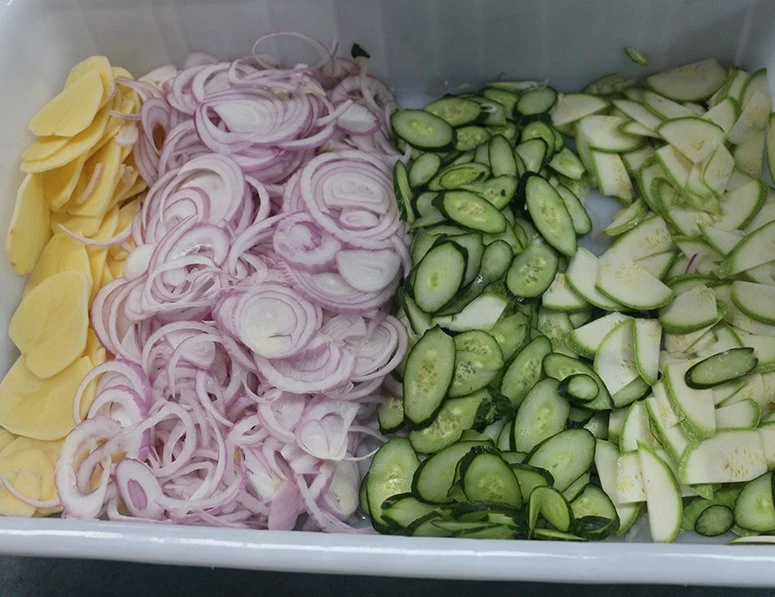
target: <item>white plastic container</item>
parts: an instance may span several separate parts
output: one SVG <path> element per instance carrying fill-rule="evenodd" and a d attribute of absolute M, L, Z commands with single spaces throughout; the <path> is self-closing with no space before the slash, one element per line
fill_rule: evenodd
<path fill-rule="evenodd" d="M 0 232 L 4 235 L 20 176 L 17 169 L 21 152 L 29 140 L 24 123 L 60 87 L 70 67 L 88 55 L 101 54 L 139 74 L 164 63 L 181 61 L 190 51 L 205 51 L 226 59 L 248 53 L 255 38 L 274 30 L 300 30 L 327 42 L 338 38 L 346 50 L 355 41 L 369 50 L 376 73 L 393 85 L 405 101 L 417 100 L 430 85 L 476 84 L 503 73 L 509 77 L 550 79 L 557 88 L 572 88 L 613 70 L 631 76 L 710 56 L 754 68 L 775 66 L 775 0 L 7 0 L 0 4 Z M 410 538 L 232 530 L 38 519 L 0 518 L 0 552 L 12 554 L 100 558 L 149 562 L 297 571 L 426 577 L 628 583 L 633 582 L 771 586 L 775 584 L 775 546 L 724 546 L 705 543 L 666 545 L 608 543 L 603 544 Z M 15 357 L 14 348 L 6 339 L 7 323 L 22 290 L 22 281 L 0 259 L 0 372 L 4 372 Z M 651 56 L 649 69 L 633 65 L 622 52 L 623 46 L 634 46 Z M 288 62 L 305 58 L 284 45 L 277 49 Z"/>

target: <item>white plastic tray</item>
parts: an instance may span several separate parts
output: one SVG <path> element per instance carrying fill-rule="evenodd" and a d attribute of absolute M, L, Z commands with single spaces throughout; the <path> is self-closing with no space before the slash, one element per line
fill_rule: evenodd
<path fill-rule="evenodd" d="M 419 98 L 433 81 L 453 88 L 460 83 L 476 84 L 503 73 L 512 77 L 548 78 L 561 89 L 574 87 L 611 71 L 638 76 L 648 72 L 629 63 L 621 48 L 632 45 L 650 54 L 652 70 L 714 55 L 750 67 L 775 66 L 775 0 L 2 0 L 0 8 L 0 235 L 4 235 L 19 178 L 17 168 L 21 151 L 29 141 L 24 123 L 60 86 L 71 65 L 91 54 L 101 54 L 139 74 L 163 63 L 180 61 L 194 49 L 229 59 L 248 53 L 254 39 L 273 30 L 300 30 L 326 41 L 339 38 L 346 50 L 355 41 L 369 49 L 376 72 L 392 84 L 403 98 Z M 40 519 L 0 518 L 0 553 L 46 556 L 80 557 L 243 568 L 398 576 L 624 583 L 631 582 L 730 585 L 775 585 L 775 547 L 727 546 L 708 544 L 576 544 L 543 542 L 430 539 L 211 529 Z M 22 282 L 0 258 L 0 372 L 6 371 L 16 354 L 6 338 L 7 323 L 21 292 Z M 305 59 L 284 45 L 278 49 L 288 61 Z"/>

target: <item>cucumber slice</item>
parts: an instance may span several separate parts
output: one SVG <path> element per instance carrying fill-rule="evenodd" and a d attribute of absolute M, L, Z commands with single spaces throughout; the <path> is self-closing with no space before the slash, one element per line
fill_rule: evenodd
<path fill-rule="evenodd" d="M 556 103 L 550 111 L 550 116 L 555 126 L 564 126 L 575 122 L 589 115 L 604 111 L 608 108 L 609 104 L 605 99 L 592 95 L 581 93 L 573 93 L 560 96 Z"/>
<path fill-rule="evenodd" d="M 460 461 L 460 471 L 461 485 L 466 498 L 472 502 L 480 501 L 504 504 L 517 508 L 522 507 L 522 497 L 519 485 L 508 464 L 496 453 L 487 448 L 474 448 Z"/>
<path fill-rule="evenodd" d="M 516 146 L 515 152 L 524 165 L 524 169 L 528 172 L 537 173 L 542 170 L 545 158 L 549 152 L 549 148 L 544 140 L 540 138 L 536 138 L 523 142 Z"/>
<path fill-rule="evenodd" d="M 390 118 L 392 127 L 396 135 L 414 147 L 426 150 L 448 150 L 455 142 L 455 132 L 448 122 L 425 110 L 408 109 L 394 111 Z"/>
<path fill-rule="evenodd" d="M 775 508 L 773 504 L 772 473 L 767 472 L 746 484 L 736 500 L 734 508 L 735 523 L 744 528 L 760 532 L 768 532 L 775 531 Z"/>
<path fill-rule="evenodd" d="M 617 460 L 617 471 L 616 499 L 619 503 L 626 504 L 634 504 L 646 501 L 646 494 L 638 452 L 622 452 Z"/>
<path fill-rule="evenodd" d="M 466 269 L 466 258 L 465 249 L 450 241 L 445 241 L 431 248 L 416 267 L 413 278 L 412 289 L 415 302 L 420 309 L 427 313 L 432 313 L 437 311 L 453 298 L 462 285 Z"/>
<path fill-rule="evenodd" d="M 691 438 L 702 439 L 710 437 L 715 433 L 715 422 L 712 395 L 709 390 L 694 389 L 685 384 L 686 373 L 693 364 L 692 360 L 679 363 L 672 363 L 666 366 L 663 371 L 665 388 L 670 404 L 678 416 L 682 427 Z"/>
<path fill-rule="evenodd" d="M 415 221 L 414 203 L 414 199 L 412 191 L 410 187 L 410 182 L 405 164 L 399 160 L 395 164 L 393 170 L 394 191 L 396 196 L 401 217 L 405 221 L 411 223 Z M 434 154 L 424 154 L 427 155 L 436 155 Z"/>
<path fill-rule="evenodd" d="M 596 442 L 594 436 L 585 429 L 570 429 L 559 433 L 549 438 L 535 448 L 528 458 L 527 464 L 547 470 L 552 476 L 554 480 L 554 489 L 560 492 L 565 490 L 580 476 L 587 471 L 593 462 Z"/>
<path fill-rule="evenodd" d="M 391 396 L 388 399 L 381 403 L 377 411 L 380 430 L 383 434 L 395 432 L 403 426 L 404 420 L 403 399 Z"/>
<path fill-rule="evenodd" d="M 558 392 L 559 381 L 549 378 L 540 381 L 530 390 L 522 402 L 516 415 L 513 426 L 514 444 L 517 451 L 529 452 L 547 438 L 557 434 L 564 429 L 567 423 L 570 405 Z"/>
<path fill-rule="evenodd" d="M 638 453 L 646 496 L 650 534 L 653 542 L 672 542 L 680 530 L 683 507 L 679 484 L 667 463 L 649 446 L 641 444 L 638 449 Z"/>
<path fill-rule="evenodd" d="M 492 327 L 509 305 L 509 301 L 500 295 L 488 293 L 484 293 L 469 303 L 463 310 L 452 316 L 440 316 L 433 319 L 434 323 L 448 330 L 456 332 L 479 329 L 488 330 Z"/>
<path fill-rule="evenodd" d="M 443 504 L 453 502 L 448 495 L 448 491 L 454 480 L 456 468 L 461 459 L 475 447 L 487 445 L 484 441 L 461 441 L 431 455 L 420 464 L 414 475 L 411 490 L 418 499 L 431 504 Z"/>
<path fill-rule="evenodd" d="M 766 143 L 766 156 L 767 168 L 771 179 L 775 180 L 775 114 L 771 114 L 769 120 L 769 124 L 765 141 Z"/>
<path fill-rule="evenodd" d="M 565 147 L 555 154 L 547 165 L 556 172 L 573 180 L 578 180 L 582 178 L 586 171 L 583 164 L 578 156 L 566 147 Z"/>
<path fill-rule="evenodd" d="M 420 463 L 409 441 L 404 438 L 395 438 L 382 445 L 374 455 L 365 484 L 370 518 L 375 529 L 382 533 L 389 532 L 388 522 L 383 517 L 383 503 L 390 497 L 407 493 L 411 490 L 412 479 Z"/>
<path fill-rule="evenodd" d="M 581 355 L 589 358 L 593 358 L 604 338 L 619 324 L 629 318 L 619 312 L 613 312 L 592 321 L 576 329 L 571 333 L 570 340 L 571 346 Z"/>
<path fill-rule="evenodd" d="M 446 96 L 430 103 L 425 108 L 425 110 L 438 117 L 444 120 L 453 127 L 458 127 L 478 121 L 482 113 L 482 106 L 478 103 L 469 99 L 451 96 Z"/>
<path fill-rule="evenodd" d="M 509 399 L 513 407 L 517 408 L 522 402 L 527 394 L 540 379 L 542 371 L 542 364 L 546 355 L 550 353 L 552 349 L 550 341 L 544 336 L 538 336 L 523 348 L 509 365 L 501 381 L 500 392 Z"/>
<path fill-rule="evenodd" d="M 676 190 L 681 189 L 687 186 L 692 170 L 693 165 L 691 161 L 675 148 L 670 145 L 666 145 L 655 151 L 655 155 L 669 181 Z"/>
<path fill-rule="evenodd" d="M 619 211 L 615 216 L 613 220 L 607 227 L 603 229 L 603 233 L 609 236 L 618 236 L 630 230 L 640 224 L 646 217 L 648 213 L 648 206 L 643 199 L 638 199 L 628 207 Z"/>
<path fill-rule="evenodd" d="M 428 184 L 433 177 L 437 175 L 442 166 L 442 161 L 440 156 L 435 153 L 428 152 L 421 155 L 413 161 L 409 170 L 408 179 L 410 185 L 414 188 L 422 187 Z"/>
<path fill-rule="evenodd" d="M 499 319 L 489 331 L 489 332 L 498 343 L 500 347 L 505 361 L 510 361 L 519 348 L 524 345 L 528 338 L 529 328 L 529 318 L 523 313 L 515 313 L 515 314 Z"/>
<path fill-rule="evenodd" d="M 591 149 L 609 153 L 618 153 L 632 151 L 641 146 L 645 140 L 641 137 L 620 132 L 620 127 L 626 123 L 627 119 L 614 116 L 591 115 L 580 120 L 578 124 L 578 130 L 584 137 Z"/>
<path fill-rule="evenodd" d="M 733 348 L 711 356 L 697 363 L 687 370 L 685 376 L 687 385 L 692 388 L 704 388 L 713 387 L 745 376 L 756 368 L 758 360 L 754 354 L 754 349 L 749 347 L 743 348 Z"/>
<path fill-rule="evenodd" d="M 736 281 L 732 284 L 731 291 L 731 297 L 737 307 L 744 313 L 755 320 L 772 325 L 775 324 L 775 287 L 767 285 L 748 282 Z"/>
<path fill-rule="evenodd" d="M 602 341 L 594 359 L 594 370 L 602 380 L 608 390 L 615 399 L 615 394 L 640 376 L 637 370 L 634 343 L 633 325 L 631 320 L 626 320 L 615 327 Z M 614 405 L 619 406 L 614 399 Z"/>
<path fill-rule="evenodd" d="M 409 439 L 415 451 L 421 454 L 430 454 L 445 448 L 461 439 L 463 432 L 474 427 L 485 402 L 489 405 L 492 399 L 487 390 L 460 398 L 451 398 L 445 401 L 429 425 L 419 429 L 412 430 L 409 435 Z"/>
<path fill-rule="evenodd" d="M 766 134 L 764 130 L 753 132 L 745 141 L 744 141 L 734 149 L 733 156 L 736 168 L 748 175 L 752 177 L 756 177 L 760 176 L 763 165 Z"/>
<path fill-rule="evenodd" d="M 592 484 L 587 484 L 584 488 L 580 495 L 571 501 L 571 509 L 575 518 L 580 523 L 583 518 L 592 517 L 607 520 L 609 524 L 601 524 L 597 532 L 590 534 L 582 532 L 582 535 L 597 539 L 602 539 L 618 530 L 618 516 L 614 504 L 606 493 L 600 488 Z"/>
<path fill-rule="evenodd" d="M 674 334 L 684 334 L 700 330 L 718 321 L 718 308 L 714 291 L 703 284 L 700 284 L 676 296 L 670 304 L 660 310 L 659 319 L 665 332 Z"/>
<path fill-rule="evenodd" d="M 455 345 L 453 339 L 436 326 L 427 331 L 411 350 L 407 358 L 403 381 L 404 399 L 404 409 L 406 420 L 411 426 L 420 427 L 429 424 L 440 408 L 453 379 L 455 359 Z"/>
<path fill-rule="evenodd" d="M 558 490 L 547 487 L 536 487 L 529 496 L 528 517 L 529 532 L 531 536 L 537 528 L 539 518 L 546 520 L 553 528 L 562 533 L 567 533 L 575 520 L 569 503 Z"/>
<path fill-rule="evenodd" d="M 471 184 L 490 178 L 491 174 L 489 166 L 475 162 L 469 162 L 469 163 L 447 166 L 436 175 L 429 181 L 428 186 L 431 191 L 452 190 L 459 189 Z"/>
<path fill-rule="evenodd" d="M 543 87 L 530 90 L 521 95 L 516 106 L 516 111 L 523 116 L 533 116 L 543 114 L 549 111 L 554 105 L 557 100 L 557 92 L 550 87 Z"/>
<path fill-rule="evenodd" d="M 455 129 L 456 141 L 454 147 L 456 151 L 464 152 L 476 149 L 483 145 L 485 146 L 483 151 L 487 152 L 487 142 L 491 135 L 490 131 L 483 126 L 469 125 Z M 475 156 L 476 161 L 479 162 L 478 156 Z"/>
<path fill-rule="evenodd" d="M 641 511 L 641 505 L 636 503 L 630 504 L 618 503 L 616 498 L 617 476 L 617 464 L 619 456 L 619 449 L 612 442 L 597 439 L 594 463 L 603 490 L 612 501 L 620 522 L 619 535 L 626 531 Z"/>
<path fill-rule="evenodd" d="M 581 311 L 589 308 L 589 304 L 585 301 L 568 285 L 565 273 L 558 272 L 555 276 L 554 280 L 546 291 L 542 294 L 542 304 L 547 308 L 560 311 L 569 312 Z"/>
<path fill-rule="evenodd" d="M 408 493 L 391 496 L 382 503 L 383 518 L 389 526 L 393 526 L 400 531 L 410 528 L 419 520 L 437 511 L 435 506 L 423 503 L 416 499 L 413 494 Z"/>
<path fill-rule="evenodd" d="M 681 481 L 688 484 L 711 483 L 732 483 L 749 481 L 767 472 L 767 464 L 760 434 L 757 430 L 720 430 L 714 436 L 689 446 L 683 455 L 679 467 Z"/>
<path fill-rule="evenodd" d="M 598 386 L 598 395 L 592 402 L 585 403 L 584 407 L 589 410 L 610 410 L 613 406 L 610 395 L 603 382 L 593 369 L 580 360 L 564 354 L 553 352 L 545 356 L 543 363 L 543 367 L 546 375 L 559 381 L 563 381 L 571 375 L 582 374 L 586 375 L 594 379 Z"/>
<path fill-rule="evenodd" d="M 490 138 L 489 145 L 489 158 L 490 166 L 493 175 L 497 177 L 502 175 L 511 176 L 517 176 L 517 166 L 512 147 L 508 140 L 502 135 L 498 134 Z"/>
<path fill-rule="evenodd" d="M 693 163 L 697 164 L 709 157 L 724 140 L 724 132 L 721 127 L 707 120 L 697 117 L 685 117 L 666 121 L 657 128 L 657 132 L 669 143 L 677 149 Z"/>
<path fill-rule="evenodd" d="M 595 379 L 585 374 L 575 374 L 566 378 L 559 384 L 558 389 L 559 394 L 576 403 L 581 406 L 594 400 L 599 394 L 599 388 Z"/>
<path fill-rule="evenodd" d="M 725 135 L 731 130 L 738 118 L 740 113 L 739 105 L 735 99 L 727 97 L 723 100 L 714 106 L 703 115 L 703 118 L 719 126 L 724 131 Z"/>
<path fill-rule="evenodd" d="M 515 195 L 518 187 L 518 182 L 516 176 L 501 175 L 489 179 L 485 181 L 468 183 L 462 186 L 461 189 L 473 192 L 487 200 L 496 209 L 501 210 L 506 207 Z"/>
<path fill-rule="evenodd" d="M 556 188 L 572 220 L 574 231 L 579 237 L 589 233 L 592 228 L 592 221 L 587 211 L 581 201 L 564 185 L 560 184 Z"/>
<path fill-rule="evenodd" d="M 517 479 L 523 496 L 530 496 L 535 488 L 540 487 L 548 487 L 553 485 L 554 481 L 551 475 L 546 471 L 542 469 L 525 464 L 519 464 L 511 466 L 514 475 Z"/>
<path fill-rule="evenodd" d="M 547 242 L 562 254 L 571 258 L 576 251 L 576 237 L 571 217 L 560 196 L 547 180 L 540 176 L 535 174 L 526 176 L 526 180 L 523 184 L 526 207 L 536 227 Z"/>
<path fill-rule="evenodd" d="M 647 77 L 646 84 L 658 93 L 676 101 L 694 101 L 707 99 L 723 85 L 726 79 L 727 72 L 714 58 L 680 66 L 668 71 Z"/>
<path fill-rule="evenodd" d="M 468 191 L 447 191 L 443 196 L 441 206 L 445 214 L 455 222 L 470 229 L 488 233 L 498 234 L 506 229 L 507 223 L 503 215 L 490 203 L 478 195 Z"/>
<path fill-rule="evenodd" d="M 595 286 L 602 293 L 615 302 L 637 310 L 650 310 L 657 309 L 669 303 L 673 296 L 672 290 L 637 263 L 609 249 L 599 260 Z"/>
<path fill-rule="evenodd" d="M 729 180 L 735 166 L 734 157 L 723 144 L 718 146 L 711 156 L 705 161 L 702 171 L 702 182 L 708 189 L 717 195 L 721 195 L 727 186 Z"/>
<path fill-rule="evenodd" d="M 641 378 L 650 385 L 656 384 L 659 376 L 659 357 L 662 335 L 662 326 L 658 320 L 650 319 L 634 319 L 633 326 L 636 367 Z"/>
<path fill-rule="evenodd" d="M 507 273 L 506 284 L 509 291 L 515 296 L 523 298 L 534 298 L 542 295 L 549 287 L 553 281 L 557 272 L 559 264 L 557 255 L 548 245 L 533 243 L 522 253 L 514 259 Z"/>
<path fill-rule="evenodd" d="M 562 492 L 563 497 L 569 502 L 571 502 L 580 496 L 586 486 L 590 483 L 591 473 L 587 472 L 580 477 L 569 486 L 566 490 Z"/>
<path fill-rule="evenodd" d="M 622 306 L 600 292 L 595 285 L 599 267 L 599 260 L 592 252 L 583 247 L 578 247 L 576 253 L 569 263 L 566 273 L 567 280 L 572 289 L 587 302 L 599 308 L 610 311 L 618 311 Z"/>
<path fill-rule="evenodd" d="M 641 167 L 649 160 L 654 157 L 655 153 L 654 147 L 650 144 L 644 144 L 642 147 L 636 150 L 622 154 L 622 159 L 631 177 L 636 178 Z"/>
<path fill-rule="evenodd" d="M 742 104 L 740 115 L 727 136 L 729 142 L 738 145 L 742 144 L 757 132 L 764 131 L 767 127 L 772 106 L 771 98 L 765 93 L 755 92 L 749 99 L 747 103 Z"/>

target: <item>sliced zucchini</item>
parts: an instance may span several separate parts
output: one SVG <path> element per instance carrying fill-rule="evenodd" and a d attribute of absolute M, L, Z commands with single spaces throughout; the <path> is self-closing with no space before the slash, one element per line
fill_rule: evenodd
<path fill-rule="evenodd" d="M 628 121 L 624 118 L 612 116 L 591 115 L 580 120 L 578 124 L 578 130 L 584 137 L 591 149 L 609 153 L 617 153 L 633 151 L 644 143 L 644 138 L 620 132 L 619 128 Z"/>
<path fill-rule="evenodd" d="M 713 483 L 732 483 L 750 481 L 767 472 L 767 463 L 763 448 L 761 436 L 757 430 L 719 430 L 714 436 L 689 446 L 682 456 L 679 468 L 681 481 L 688 484 Z"/>
<path fill-rule="evenodd" d="M 599 260 L 592 252 L 583 247 L 578 247 L 576 253 L 570 261 L 566 273 L 567 281 L 573 290 L 587 302 L 599 308 L 611 311 L 619 310 L 622 306 L 600 292 L 595 285 L 599 267 Z"/>
<path fill-rule="evenodd" d="M 595 285 L 598 290 L 615 302 L 637 310 L 650 310 L 657 309 L 669 303 L 673 296 L 672 290 L 645 270 L 641 265 L 609 249 L 599 260 Z"/>
<path fill-rule="evenodd" d="M 668 364 L 663 371 L 665 388 L 671 405 L 678 416 L 682 427 L 691 438 L 702 439 L 710 437 L 715 433 L 715 422 L 712 395 L 709 390 L 703 390 L 691 388 L 686 384 L 686 372 L 693 366 L 693 361 L 683 361 L 685 362 Z M 701 482 L 712 482 L 710 481 L 697 481 Z"/>
<path fill-rule="evenodd" d="M 680 66 L 668 71 L 649 76 L 646 80 L 647 85 L 658 93 L 676 101 L 697 101 L 709 98 L 725 83 L 727 74 L 725 69 L 714 58 Z"/>
<path fill-rule="evenodd" d="M 630 230 L 638 225 L 645 219 L 648 214 L 648 206 L 643 199 L 638 199 L 629 206 L 619 211 L 615 216 L 613 220 L 602 232 L 609 236 L 618 236 Z"/>
<path fill-rule="evenodd" d="M 736 281 L 732 283 L 731 292 L 731 297 L 737 307 L 744 313 L 750 317 L 760 322 L 772 325 L 775 325 L 775 286 L 740 281 Z"/>
<path fill-rule="evenodd" d="M 697 164 L 709 157 L 724 140 L 724 131 L 718 126 L 710 121 L 697 117 L 685 117 L 666 121 L 657 128 L 657 132 L 669 143 L 677 149 L 693 163 Z"/>
<path fill-rule="evenodd" d="M 632 320 L 625 320 L 612 329 L 605 337 L 600 344 L 594 359 L 594 369 L 614 398 L 614 405 L 623 406 L 616 403 L 615 394 L 639 377 L 636 362 L 633 327 Z"/>
<path fill-rule="evenodd" d="M 659 320 L 666 332 L 674 334 L 684 334 L 700 330 L 718 321 L 718 307 L 716 301 L 716 296 L 713 290 L 702 284 L 700 284 L 676 296 L 670 304 L 662 308 L 659 313 Z"/>
<path fill-rule="evenodd" d="M 649 446 L 642 444 L 638 448 L 638 453 L 646 496 L 650 534 L 653 542 L 672 542 L 680 530 L 683 507 L 679 485 L 673 473 L 667 463 Z"/>
<path fill-rule="evenodd" d="M 751 399 L 747 399 L 727 405 L 723 405 L 715 410 L 716 429 L 748 429 L 755 428 L 759 423 L 761 416 L 761 409 L 757 402 Z"/>
<path fill-rule="evenodd" d="M 641 378 L 647 383 L 652 386 L 657 382 L 659 374 L 659 355 L 662 336 L 662 327 L 658 320 L 637 318 L 633 322 L 636 367 Z"/>
<path fill-rule="evenodd" d="M 555 276 L 554 280 L 546 291 L 542 294 L 542 304 L 547 308 L 560 311 L 571 312 L 581 311 L 589 308 L 589 304 L 585 301 L 568 285 L 565 273 L 558 272 Z"/>
<path fill-rule="evenodd" d="M 600 318 L 595 319 L 584 325 L 576 329 L 571 333 L 570 342 L 572 347 L 581 355 L 589 358 L 593 358 L 603 340 L 608 334 L 612 330 L 619 324 L 628 318 L 620 312 L 612 312 Z"/>
<path fill-rule="evenodd" d="M 592 95 L 581 93 L 573 93 L 561 95 L 551 110 L 550 114 L 552 121 L 555 126 L 561 126 L 573 123 L 582 118 L 603 111 L 607 109 L 609 105 L 605 99 Z"/>
<path fill-rule="evenodd" d="M 765 533 L 775 531 L 775 508 L 773 504 L 772 473 L 766 472 L 756 478 L 745 485 L 737 498 L 734 507 L 734 516 L 736 524 L 744 528 Z"/>

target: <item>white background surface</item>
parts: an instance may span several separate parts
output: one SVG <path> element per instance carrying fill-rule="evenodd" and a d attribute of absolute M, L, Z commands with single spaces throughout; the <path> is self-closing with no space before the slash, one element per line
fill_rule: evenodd
<path fill-rule="evenodd" d="M 20 176 L 17 171 L 20 153 L 29 140 L 24 126 L 28 118 L 59 89 L 71 65 L 89 55 L 102 54 L 138 75 L 160 64 L 181 60 L 194 49 L 230 59 L 248 53 L 255 38 L 272 30 L 295 29 L 325 40 L 340 39 L 346 52 L 356 40 L 371 53 L 374 69 L 396 87 L 402 97 L 419 94 L 434 81 L 477 84 L 505 72 L 508 78 L 547 78 L 560 89 L 571 89 L 613 70 L 629 76 L 648 73 L 631 64 L 622 53 L 623 46 L 635 46 L 652 56 L 651 71 L 712 55 L 748 67 L 775 66 L 775 0 L 0 0 L 0 229 L 4 235 Z M 713 545 L 641 545 L 479 541 L 245 531 L 46 520 L 0 519 L 0 552 L 285 570 L 387 575 L 598 582 L 644 582 L 749 585 L 775 585 L 775 547 L 732 547 Z M 15 355 L 6 338 L 7 322 L 21 292 L 22 283 L 0 259 L 0 371 L 5 371 Z M 277 50 L 290 62 L 306 59 L 291 46 L 268 46 L 267 51 Z"/>

